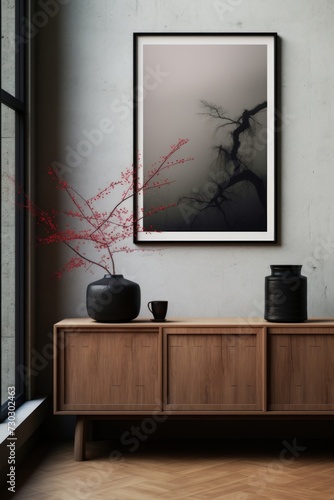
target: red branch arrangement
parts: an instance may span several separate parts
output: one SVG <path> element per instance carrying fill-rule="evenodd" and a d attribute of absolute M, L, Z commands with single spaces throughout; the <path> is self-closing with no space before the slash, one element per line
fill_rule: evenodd
<path fill-rule="evenodd" d="M 141 213 L 135 221 L 132 211 L 126 207 L 126 202 L 136 194 L 153 188 L 158 189 L 173 182 L 167 178 L 158 179 L 162 171 L 176 165 L 184 163 L 194 159 L 190 157 L 173 160 L 173 155 L 183 146 L 188 143 L 188 139 L 179 139 L 177 144 L 171 146 L 168 155 L 160 157 L 159 161 L 153 165 L 142 185 L 134 177 L 133 169 L 129 168 L 122 172 L 120 180 L 111 182 L 94 196 L 87 199 L 59 176 L 53 168 L 49 168 L 49 174 L 55 182 L 58 189 L 65 192 L 72 202 L 73 210 L 64 211 L 52 209 L 47 211 L 39 208 L 26 196 L 25 207 L 35 217 L 37 224 L 43 229 L 44 234 L 38 237 L 38 243 L 43 244 L 63 243 L 74 252 L 74 256 L 67 261 L 63 268 L 53 275 L 59 279 L 66 272 L 81 267 L 88 269 L 93 265 L 100 267 L 108 274 L 116 274 L 114 255 L 121 252 L 129 253 L 137 250 L 126 245 L 126 240 L 132 236 L 134 228 L 142 218 L 167 209 L 174 205 L 156 207 L 145 213 Z M 124 189 L 119 200 L 109 212 L 97 210 L 99 202 L 109 196 L 118 185 Z M 61 225 L 65 218 L 65 226 Z"/>

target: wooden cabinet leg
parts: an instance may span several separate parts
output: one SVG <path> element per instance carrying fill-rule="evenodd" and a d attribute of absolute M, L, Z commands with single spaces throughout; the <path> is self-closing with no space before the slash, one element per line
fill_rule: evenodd
<path fill-rule="evenodd" d="M 86 434 L 87 420 L 85 416 L 78 416 L 76 422 L 75 430 L 74 447 L 74 459 L 77 461 L 81 461 L 85 460 L 86 438 Z"/>

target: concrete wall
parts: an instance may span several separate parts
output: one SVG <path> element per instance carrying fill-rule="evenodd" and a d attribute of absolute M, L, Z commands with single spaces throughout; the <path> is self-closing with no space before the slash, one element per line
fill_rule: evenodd
<path fill-rule="evenodd" d="M 1 103 L 1 211 L 1 334 L 1 404 L 8 400 L 8 387 L 15 385 L 15 279 L 15 187 L 12 180 L 15 176 L 15 111 Z M 15 96 L 15 53 L 13 47 L 15 32 L 15 13 L 14 4 L 9 1 L 3 1 L 1 8 L 3 18 L 1 32 L 2 39 L 1 56 L 2 60 L 1 87 L 7 92 Z"/>
<path fill-rule="evenodd" d="M 133 126 L 132 105 L 133 32 L 277 32 L 280 38 L 278 87 L 283 123 L 279 140 L 278 169 L 279 190 L 278 205 L 280 238 L 278 245 L 252 245 L 242 244 L 160 245 L 154 252 L 146 251 L 117 255 L 117 271 L 140 284 L 142 292 L 142 315 L 147 315 L 146 303 L 153 299 L 169 299 L 169 316 L 262 316 L 264 301 L 264 277 L 270 273 L 269 264 L 291 263 L 303 265 L 303 272 L 308 278 L 309 316 L 334 316 L 334 202 L 333 191 L 334 169 L 333 113 L 334 97 L 334 68 L 332 54 L 334 39 L 334 2 L 329 0 L 166 0 L 58 0 L 43 26 L 41 15 L 36 35 L 37 47 L 37 188 L 40 206 L 49 207 L 66 207 L 62 193 L 55 191 L 47 172 L 47 165 L 56 162 L 64 172 L 64 178 L 88 198 L 113 179 L 118 179 L 120 172 L 132 165 Z M 49 277 L 71 255 L 65 247 L 45 246 L 38 249 L 37 323 L 38 352 L 43 358 L 38 369 L 41 392 L 51 392 L 50 357 L 48 353 L 52 324 L 62 318 L 85 315 L 84 303 L 87 284 L 102 276 L 98 268 L 91 273 L 75 270 L 56 282 Z M 86 133 L 98 128 L 105 118 L 113 123 L 113 132 L 104 133 L 102 142 L 74 160 L 73 151 L 78 151 Z M 116 100 L 121 100 L 129 112 L 115 112 Z"/>

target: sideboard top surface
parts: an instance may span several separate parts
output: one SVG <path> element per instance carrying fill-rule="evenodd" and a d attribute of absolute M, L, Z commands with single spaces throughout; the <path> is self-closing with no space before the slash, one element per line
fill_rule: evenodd
<path fill-rule="evenodd" d="M 234 318 L 225 317 L 219 318 L 172 318 L 162 322 L 153 321 L 148 318 L 139 318 L 127 323 L 100 323 L 90 318 L 67 318 L 55 324 L 55 327 L 80 328 L 90 328 L 94 325 L 94 328 L 106 328 L 106 326 L 111 326 L 119 328 L 140 327 L 146 326 L 173 327 L 179 326 L 192 327 L 208 327 L 212 326 L 223 327 L 234 326 L 267 327 L 269 328 L 293 326 L 295 328 L 305 328 L 315 326 L 322 327 L 334 327 L 334 318 L 313 318 L 301 323 L 283 323 L 269 322 L 261 318 L 234 317 Z"/>

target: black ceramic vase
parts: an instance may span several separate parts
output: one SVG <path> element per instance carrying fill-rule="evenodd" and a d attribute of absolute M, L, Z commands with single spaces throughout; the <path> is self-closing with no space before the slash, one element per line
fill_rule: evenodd
<path fill-rule="evenodd" d="M 139 285 L 124 278 L 123 275 L 105 275 L 103 278 L 88 285 L 87 289 L 86 302 L 87 311 L 89 316 L 98 322 L 108 322 L 113 323 L 130 321 L 134 319 L 138 316 L 140 310 L 141 298 L 140 289 Z"/>
<path fill-rule="evenodd" d="M 301 265 L 271 265 L 271 276 L 265 277 L 265 319 L 272 322 L 302 322 L 307 320 L 307 278 L 301 275 Z"/>

